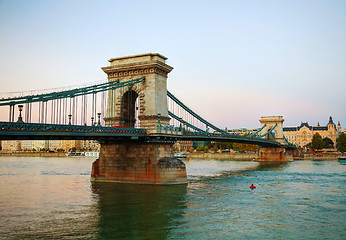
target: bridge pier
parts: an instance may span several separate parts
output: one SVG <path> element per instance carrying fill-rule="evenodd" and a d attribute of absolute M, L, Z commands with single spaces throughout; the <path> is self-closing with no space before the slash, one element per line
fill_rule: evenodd
<path fill-rule="evenodd" d="M 287 152 L 285 148 L 276 147 L 262 147 L 261 149 L 260 147 L 259 155 L 256 159 L 256 160 L 261 161 L 293 161 L 293 157 L 291 153 Z"/>
<path fill-rule="evenodd" d="M 91 181 L 100 182 L 115 182 L 124 183 L 147 184 L 158 184 L 162 185 L 181 184 L 187 184 L 186 168 L 184 163 L 180 160 L 173 157 L 173 143 L 151 142 L 128 141 L 126 142 L 107 142 L 101 144 L 100 157 L 94 162 L 92 166 Z"/>
<path fill-rule="evenodd" d="M 302 152 L 298 149 L 286 149 L 286 152 L 290 153 L 293 157 L 294 158 L 302 158 L 303 156 Z"/>

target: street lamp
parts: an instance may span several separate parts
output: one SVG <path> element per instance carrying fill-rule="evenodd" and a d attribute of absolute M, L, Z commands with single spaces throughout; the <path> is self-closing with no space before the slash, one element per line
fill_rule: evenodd
<path fill-rule="evenodd" d="M 19 123 L 23 123 L 22 115 L 23 105 L 18 105 L 19 111 L 19 116 L 17 122 Z"/>
<path fill-rule="evenodd" d="M 100 117 L 101 117 L 101 113 L 97 113 L 98 117 L 98 122 L 97 126 L 101 126 Z"/>
<path fill-rule="evenodd" d="M 71 121 L 72 115 L 70 114 L 68 115 L 69 121 L 69 125 L 71 125 Z"/>
<path fill-rule="evenodd" d="M 157 115 L 158 124 L 161 125 L 160 120 L 161 114 L 159 112 Z"/>

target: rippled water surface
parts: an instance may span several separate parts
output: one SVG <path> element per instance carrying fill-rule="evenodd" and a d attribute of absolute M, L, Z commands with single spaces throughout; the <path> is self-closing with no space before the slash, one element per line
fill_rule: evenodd
<path fill-rule="evenodd" d="M 226 239 L 230 238 L 239 239 L 346 239 L 346 165 L 342 165 L 335 161 L 297 161 L 285 164 L 270 164 L 251 162 L 198 160 L 186 161 L 189 184 L 181 186 L 163 186 L 112 184 L 91 184 L 89 180 L 92 158 L 75 157 L 71 158 L 44 158 L 0 157 L 0 239 Z M 249 188 L 252 182 L 258 187 L 254 191 Z"/>

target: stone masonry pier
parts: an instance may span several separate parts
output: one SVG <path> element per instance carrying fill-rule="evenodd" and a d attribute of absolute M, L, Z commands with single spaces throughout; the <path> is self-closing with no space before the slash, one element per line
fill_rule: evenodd
<path fill-rule="evenodd" d="M 261 161 L 293 161 L 293 155 L 285 150 L 285 148 L 280 148 L 266 147 L 262 147 L 259 152 L 259 154 L 256 160 Z"/>
<path fill-rule="evenodd" d="M 110 142 L 101 144 L 100 158 L 94 162 L 92 168 L 91 180 L 99 182 L 113 182 L 126 183 L 149 184 L 160 184 L 164 185 L 173 184 L 183 184 L 187 183 L 186 171 L 185 164 L 179 159 L 173 158 L 172 143 L 158 143 L 148 142 L 150 143 L 132 141 L 130 142 Z"/>

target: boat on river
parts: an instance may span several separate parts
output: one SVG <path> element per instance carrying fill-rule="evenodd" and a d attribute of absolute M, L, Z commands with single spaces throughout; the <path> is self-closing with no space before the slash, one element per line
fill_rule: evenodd
<path fill-rule="evenodd" d="M 74 152 L 70 151 L 72 152 L 67 152 L 66 155 L 69 156 L 85 156 L 84 152 L 82 152 L 78 151 Z"/>
<path fill-rule="evenodd" d="M 338 157 L 338 161 L 342 164 L 346 164 L 346 157 Z"/>
<path fill-rule="evenodd" d="M 66 155 L 69 156 L 78 156 L 93 157 L 99 157 L 99 152 L 86 152 L 76 151 L 74 152 L 67 152 Z"/>
<path fill-rule="evenodd" d="M 173 156 L 176 158 L 187 158 L 187 155 L 186 157 L 185 152 L 179 152 L 181 153 L 177 153 L 177 154 Z"/>

